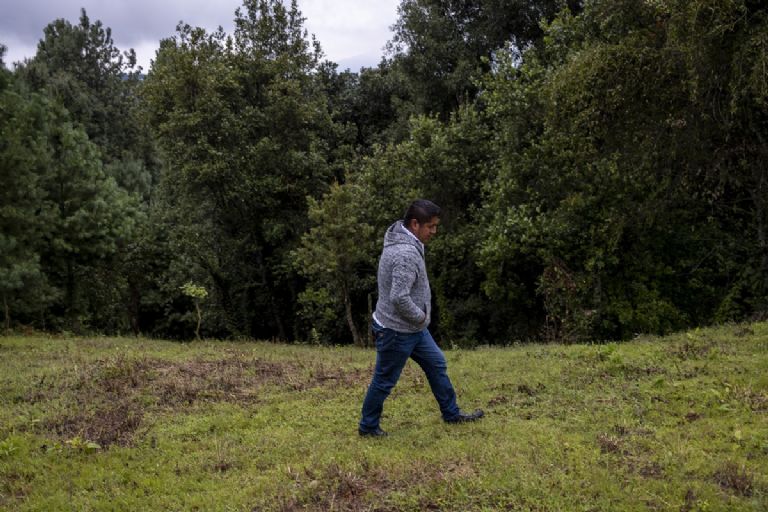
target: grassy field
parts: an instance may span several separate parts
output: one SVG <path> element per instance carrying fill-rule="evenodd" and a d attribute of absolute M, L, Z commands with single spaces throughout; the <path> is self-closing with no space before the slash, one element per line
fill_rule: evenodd
<path fill-rule="evenodd" d="M 643 338 L 619 345 L 534 345 L 447 351 L 449 370 L 463 408 L 484 407 L 488 416 L 476 424 L 444 425 L 422 374 L 411 361 L 387 403 L 382 426 L 391 433 L 386 439 L 359 439 L 355 426 L 375 355 L 372 350 L 245 342 L 198 342 L 184 344 L 146 339 L 15 337 L 0 338 L 0 510 L 186 510 L 237 511 L 348 510 L 679 511 L 755 511 L 768 509 L 768 323 L 692 331 L 663 338 Z"/>

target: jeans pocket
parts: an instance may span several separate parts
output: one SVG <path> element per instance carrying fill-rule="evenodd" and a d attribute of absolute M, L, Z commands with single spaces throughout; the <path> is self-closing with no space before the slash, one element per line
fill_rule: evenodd
<path fill-rule="evenodd" d="M 396 339 L 396 333 L 389 329 L 374 329 L 375 341 L 377 351 L 384 351 L 390 349 Z"/>

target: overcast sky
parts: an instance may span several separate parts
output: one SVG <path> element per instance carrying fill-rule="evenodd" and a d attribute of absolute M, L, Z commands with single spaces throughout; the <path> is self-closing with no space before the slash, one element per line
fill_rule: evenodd
<path fill-rule="evenodd" d="M 132 48 L 136 51 L 139 64 L 147 71 L 161 39 L 172 36 L 179 21 L 212 30 L 221 25 L 229 35 L 233 32 L 234 10 L 243 4 L 241 0 L 12 0 L 4 3 L 0 17 L 0 42 L 9 48 L 3 60 L 10 68 L 12 63 L 34 55 L 44 27 L 56 18 L 65 18 L 75 25 L 78 21 L 81 7 L 85 8 L 91 21 L 101 20 L 104 25 L 111 28 L 114 44 L 121 50 Z M 349 68 L 356 72 L 362 66 L 374 66 L 378 64 L 385 44 L 391 37 L 390 27 L 395 21 L 400 0 L 298 0 L 299 8 L 306 19 L 305 28 L 317 37 L 328 59 L 338 63 L 341 69 Z"/>

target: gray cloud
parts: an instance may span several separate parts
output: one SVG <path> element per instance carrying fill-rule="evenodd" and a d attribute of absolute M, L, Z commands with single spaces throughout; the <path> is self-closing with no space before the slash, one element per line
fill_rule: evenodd
<path fill-rule="evenodd" d="M 79 20 L 81 6 L 85 8 L 91 21 L 99 20 L 107 27 L 111 28 L 115 45 L 122 50 L 135 49 L 140 63 L 146 70 L 154 56 L 160 40 L 174 35 L 176 26 L 180 21 L 213 30 L 220 25 L 231 34 L 235 9 L 243 4 L 241 0 L 127 0 L 100 1 L 96 0 L 23 0 L 3 7 L 3 14 L 0 18 L 0 42 L 10 49 L 4 60 L 9 63 L 33 56 L 44 27 L 57 18 L 64 18 L 74 24 Z M 382 53 L 382 48 L 390 36 L 388 28 L 394 21 L 399 0 L 299 0 L 299 6 L 306 19 L 306 28 L 316 35 L 329 59 L 354 68 L 361 62 L 365 65 L 376 65 Z"/>
<path fill-rule="evenodd" d="M 139 41 L 149 38 L 158 39 L 172 35 L 178 21 L 183 20 L 191 24 L 214 27 L 220 24 L 231 24 L 235 9 L 241 4 L 236 0 L 220 0 L 216 2 L 175 0 L 124 0 L 110 1 L 88 0 L 28 0 L 17 2 L 4 9 L 3 16 L 0 20 L 0 33 L 29 38 L 32 33 L 39 39 L 45 26 L 56 18 L 64 18 L 75 24 L 79 18 L 81 6 L 85 8 L 91 21 L 98 19 L 113 29 L 113 35 L 127 41 Z"/>

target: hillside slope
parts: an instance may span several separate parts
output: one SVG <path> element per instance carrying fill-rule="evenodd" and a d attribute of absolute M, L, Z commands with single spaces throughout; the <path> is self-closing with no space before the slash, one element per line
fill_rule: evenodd
<path fill-rule="evenodd" d="M 257 343 L 208 341 L 185 344 L 133 338 L 0 338 L 0 510 L 518 510 L 522 511 L 767 510 L 768 499 L 768 323 L 692 331 L 663 338 L 642 338 L 621 345 L 534 345 L 447 351 L 450 373 L 464 408 L 483 407 L 488 416 L 474 425 L 444 425 L 422 373 L 411 361 L 386 405 L 383 426 L 391 435 L 381 440 L 359 439 L 355 427 L 375 355 L 371 350 Z"/>

